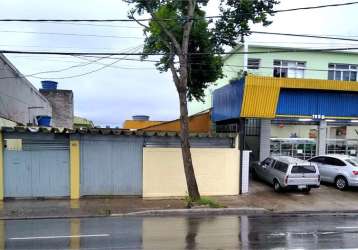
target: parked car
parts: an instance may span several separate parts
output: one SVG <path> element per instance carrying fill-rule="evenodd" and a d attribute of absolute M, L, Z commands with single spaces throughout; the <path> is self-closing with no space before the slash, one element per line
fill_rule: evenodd
<path fill-rule="evenodd" d="M 310 162 L 301 160 L 296 158 L 285 156 L 273 156 L 267 158 L 259 164 L 254 167 L 254 175 L 260 179 L 273 185 L 274 191 L 278 192 L 284 189 L 294 188 L 305 191 L 306 193 L 310 192 L 311 188 L 318 188 L 320 185 L 320 174 L 318 169 L 316 165 Z"/>
<path fill-rule="evenodd" d="M 344 155 L 336 155 L 333 154 L 329 155 L 324 155 L 311 158 L 309 161 L 314 163 L 318 166 L 321 176 L 322 182 L 334 183 L 337 189 L 342 190 L 346 189 L 349 186 L 358 186 L 358 159 L 355 157 Z"/>

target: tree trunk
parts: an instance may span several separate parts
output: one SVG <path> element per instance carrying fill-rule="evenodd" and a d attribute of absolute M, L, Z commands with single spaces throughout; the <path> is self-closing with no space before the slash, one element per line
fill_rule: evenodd
<path fill-rule="evenodd" d="M 187 104 L 187 96 L 185 90 L 178 90 L 180 105 L 180 137 L 182 152 L 183 162 L 186 180 L 188 192 L 189 197 L 194 201 L 200 199 L 200 195 L 198 187 L 195 176 L 192 160 L 190 149 L 189 134 L 189 124 Z"/>

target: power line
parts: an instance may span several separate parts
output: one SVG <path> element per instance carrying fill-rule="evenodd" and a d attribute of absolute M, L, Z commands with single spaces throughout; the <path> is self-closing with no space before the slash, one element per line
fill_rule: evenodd
<path fill-rule="evenodd" d="M 86 65 L 76 65 L 66 68 L 54 71 L 42 72 L 34 73 L 29 75 L 21 76 L 6 77 L 0 78 L 1 79 L 16 78 L 20 78 L 31 77 L 41 79 L 65 79 L 78 77 L 90 74 L 98 71 L 108 67 L 112 67 L 122 69 L 132 69 L 137 70 L 150 69 L 154 69 L 154 68 L 132 67 L 126 67 L 114 66 L 114 64 L 122 60 L 127 59 L 123 57 L 121 58 L 117 58 L 117 60 L 109 64 L 99 63 L 99 64 L 103 65 L 103 67 L 87 72 L 76 75 L 67 76 L 61 77 L 36 77 L 35 75 L 52 72 L 59 72 L 72 68 L 76 67 L 85 66 Z M 314 71 L 327 72 L 331 69 L 322 69 L 308 68 L 304 67 L 299 69 L 306 71 Z M 243 65 L 235 64 L 225 64 L 222 66 L 227 67 L 244 68 L 244 66 Z M 104 57 L 100 57 L 100 59 L 96 60 L 90 60 L 88 61 L 90 62 L 85 64 L 97 63 L 101 59 L 107 59 Z M 272 66 L 260 66 L 260 68 L 267 69 L 273 69 L 278 67 Z M 199 65 L 206 66 L 209 64 L 205 63 L 189 63 L 193 65 Z M 225 70 L 233 73 L 237 73 L 237 71 L 233 69 L 229 70 L 229 69 Z M 193 69 L 191 70 L 204 71 L 208 71 L 210 70 L 204 69 Z M 160 62 L 158 61 L 154 61 L 153 59 L 153 62 Z M 115 59 L 113 58 L 107 58 L 110 59 Z M 289 67 L 283 67 L 286 68 L 291 68 Z M 138 61 L 140 61 L 139 58 Z M 344 71 L 346 70 L 341 70 Z"/>
<path fill-rule="evenodd" d="M 51 59 L 46 59 L 48 58 L 52 58 L 55 60 L 50 60 L 52 61 L 67 62 L 75 63 L 78 63 L 78 61 L 76 61 L 70 60 L 72 61 L 66 60 L 56 60 L 55 59 L 59 59 L 67 57 L 68 56 L 62 56 L 58 57 L 54 56 L 50 56 L 45 59 L 41 58 L 36 55 L 20 55 L 16 56 L 12 56 L 15 58 L 19 58 L 27 60 L 42 60 L 42 61 L 46 60 L 46 61 Z M 141 61 L 148 62 L 152 62 L 156 63 L 161 61 L 157 60 L 143 59 L 129 58 L 124 58 L 121 60 L 126 61 L 130 61 L 143 62 Z M 101 56 L 82 55 L 80 56 L 75 56 L 75 58 L 79 58 L 83 57 L 90 58 L 104 58 Z M 111 57 L 106 58 L 106 60 L 115 60 L 119 58 L 115 57 L 111 56 Z"/>
<path fill-rule="evenodd" d="M 314 38 L 327 39 L 334 40 L 349 41 L 353 41 L 358 42 L 358 39 L 346 38 L 341 37 L 325 36 L 319 35 L 301 34 L 284 33 L 274 32 L 254 31 L 251 31 L 251 33 L 258 34 L 278 35 L 281 36 L 290 36 L 299 37 Z"/>
<path fill-rule="evenodd" d="M 117 60 L 109 64 L 107 64 L 97 69 L 83 73 L 75 75 L 68 76 L 62 77 L 51 77 L 51 79 L 58 80 L 62 79 L 66 79 L 75 78 L 87 75 L 97 72 L 113 65 L 122 60 L 120 59 Z M 48 79 L 48 77 L 42 77 L 30 76 L 28 77 L 33 77 L 39 79 Z"/>
<path fill-rule="evenodd" d="M 58 70 L 46 71 L 34 73 L 26 75 L 24 75 L 13 77 L 4 77 L 0 78 L 0 79 L 17 78 L 22 78 L 31 77 L 39 79 L 48 79 L 49 77 L 37 77 L 36 75 L 47 73 L 56 73 L 71 69 L 78 67 L 81 67 L 86 66 L 95 62 L 108 58 L 108 56 L 106 57 L 102 57 L 93 61 L 87 63 L 74 65 Z M 79 74 L 70 76 L 60 77 L 50 77 L 52 79 L 65 79 L 78 77 L 94 73 L 111 66 L 122 60 L 126 58 L 127 56 L 122 57 L 124 58 L 120 58 L 111 63 L 107 64 L 103 64 L 103 66 L 94 70 Z M 138 50 L 141 46 L 137 46 L 133 48 L 128 51 L 134 51 Z"/>
<path fill-rule="evenodd" d="M 88 34 L 70 33 L 45 32 L 22 31 L 11 30 L 0 30 L 0 33 L 17 33 L 32 34 L 53 35 L 75 36 L 84 37 L 95 37 L 106 38 L 127 39 L 144 39 L 144 37 L 125 36 L 107 35 Z M 301 34 L 284 33 L 276 32 L 255 31 L 251 31 L 251 33 L 258 34 L 278 35 L 283 36 L 290 36 L 299 37 L 314 38 L 327 39 L 334 40 L 349 41 L 353 41 L 358 42 L 358 39 L 348 38 L 349 37 L 358 37 L 358 36 L 342 36 L 336 37 L 327 35 L 323 35 Z"/>
<path fill-rule="evenodd" d="M 284 9 L 274 11 L 274 13 L 292 12 L 293 11 L 308 10 L 319 9 L 323 8 L 338 7 L 352 5 L 358 4 L 358 1 L 354 1 L 352 2 L 340 3 L 330 4 L 314 6 L 300 7 L 296 8 Z"/>
<path fill-rule="evenodd" d="M 156 68 L 150 67 L 136 67 L 122 66 L 112 65 L 111 68 L 126 69 L 131 69 L 142 70 L 142 69 L 146 70 L 150 69 L 152 70 Z M 105 63 L 97 62 L 98 61 L 94 62 L 94 61 L 87 58 L 77 57 L 75 58 L 77 58 L 91 62 L 102 65 L 106 65 Z M 139 59 L 135 60 L 138 61 L 142 61 Z M 158 61 L 152 61 L 155 62 L 160 62 Z"/>
<path fill-rule="evenodd" d="M 164 53 L 140 53 L 118 52 L 64 52 L 42 51 L 31 51 L 9 50 L 0 50 L 0 53 L 7 54 L 25 54 L 48 55 L 58 55 L 79 56 L 83 55 L 90 56 L 110 55 L 129 56 L 158 56 L 167 55 Z M 343 51 L 358 50 L 358 47 L 341 47 L 337 48 L 322 48 L 298 49 L 294 48 L 286 49 L 274 50 L 260 51 L 238 52 L 228 52 L 212 53 L 206 52 L 188 53 L 194 55 L 205 55 L 210 54 L 223 55 L 246 54 L 259 54 L 282 53 L 286 53 L 309 52 L 318 52 Z"/>
<path fill-rule="evenodd" d="M 1 33 L 14 33 L 33 34 L 52 35 L 74 36 L 85 37 L 95 37 L 108 38 L 127 39 L 144 39 L 144 37 L 140 37 L 124 36 L 106 35 L 87 34 L 71 33 L 66 33 L 48 32 L 43 32 L 25 31 L 6 30 L 0 30 Z"/>
<path fill-rule="evenodd" d="M 51 23 L 65 25 L 70 25 L 85 26 L 102 27 L 119 28 L 139 29 L 142 29 L 142 27 L 138 26 L 133 26 L 119 25 L 99 24 L 87 23 L 89 24 L 84 23 L 72 22 L 74 23 L 68 22 L 64 22 L 60 23 L 54 22 L 49 21 L 48 23 Z"/>
<path fill-rule="evenodd" d="M 135 20 L 131 19 L 31 19 L 11 18 L 3 18 L 5 19 L 0 19 L 0 22 L 136 22 Z M 271 12 L 274 13 L 279 13 L 297 11 L 305 10 L 322 9 L 320 8 L 338 7 L 358 4 L 358 1 L 352 1 L 354 2 L 339 3 L 313 6 L 301 7 L 287 9 L 275 10 Z M 144 18 L 140 19 L 137 19 L 137 21 L 149 21 L 154 20 L 151 18 Z M 165 19 L 157 19 L 155 20 L 162 21 L 170 21 L 175 20 L 177 19 L 167 18 Z M 204 18 L 213 19 L 221 18 L 221 16 L 208 16 Z M 195 20 L 195 18 L 192 19 Z"/>
<path fill-rule="evenodd" d="M 111 56 L 106 56 L 108 57 L 99 58 L 95 60 L 86 63 L 82 63 L 74 65 L 57 70 L 52 70 L 39 72 L 27 75 L 25 76 L 28 77 L 35 77 L 33 76 L 42 74 L 51 73 L 58 73 L 72 69 L 82 67 L 84 67 L 99 61 L 110 57 Z"/>

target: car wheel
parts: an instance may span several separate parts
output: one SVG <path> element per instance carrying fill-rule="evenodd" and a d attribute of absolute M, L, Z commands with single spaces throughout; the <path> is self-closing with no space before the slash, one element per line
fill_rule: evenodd
<path fill-rule="evenodd" d="M 311 190 L 311 189 L 312 188 L 308 187 L 303 190 L 305 194 L 309 194 Z"/>
<path fill-rule="evenodd" d="M 281 192 L 282 189 L 278 181 L 276 180 L 275 179 L 273 183 L 274 191 L 277 192 Z"/>
<path fill-rule="evenodd" d="M 345 177 L 341 176 L 338 176 L 335 181 L 335 185 L 338 190 L 343 190 L 347 188 L 348 184 L 348 183 Z"/>

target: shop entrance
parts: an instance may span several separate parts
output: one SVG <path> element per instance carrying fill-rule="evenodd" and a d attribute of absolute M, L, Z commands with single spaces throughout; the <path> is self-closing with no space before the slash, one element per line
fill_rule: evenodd
<path fill-rule="evenodd" d="M 317 123 L 302 119 L 302 121 L 278 120 L 273 120 L 271 123 L 270 153 L 270 155 L 277 156 L 289 156 L 306 160 L 313 157 L 317 155 L 318 135 L 318 125 Z"/>

